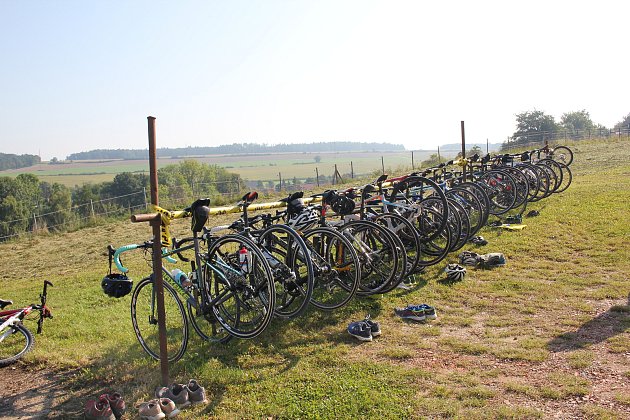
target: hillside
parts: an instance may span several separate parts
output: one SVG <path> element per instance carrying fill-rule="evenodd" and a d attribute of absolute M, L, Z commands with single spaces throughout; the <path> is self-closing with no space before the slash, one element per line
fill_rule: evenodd
<path fill-rule="evenodd" d="M 271 145 L 252 143 L 235 143 L 228 145 L 209 147 L 163 148 L 158 148 L 156 152 L 158 158 L 167 157 L 206 156 L 214 155 L 284 153 L 295 153 L 308 152 L 312 153 L 329 152 L 352 152 L 375 151 L 404 151 L 405 149 L 402 145 L 386 143 L 336 142 L 320 142 L 316 143 L 299 143 Z M 71 154 L 65 159 L 70 160 L 119 159 L 147 159 L 147 149 L 99 149 L 90 151 Z"/>
<path fill-rule="evenodd" d="M 629 418 L 630 355 L 630 226 L 627 222 L 630 198 L 630 140 L 607 143 L 588 142 L 574 144 L 573 185 L 565 192 L 529 206 L 540 211 L 539 217 L 524 220 L 528 228 L 517 232 L 486 229 L 481 232 L 490 243 L 475 252 L 503 252 L 508 258 L 507 266 L 493 270 L 469 270 L 463 282 L 452 284 L 441 282 L 446 261 L 425 271 L 411 291 L 395 291 L 381 297 L 355 299 L 349 306 L 329 314 L 312 310 L 293 322 L 274 321 L 261 337 L 219 345 L 206 344 L 194 336 L 183 359 L 170 367 L 172 381 L 198 380 L 208 390 L 209 405 L 185 410 L 180 418 L 554 418 Z M 54 282 L 49 299 L 55 318 L 47 322 L 32 351 L 15 370 L 1 370 L 8 383 L 24 383 L 23 389 L 13 385 L 0 389 L 0 418 L 14 412 L 24 417 L 48 415 L 74 418 L 81 415 L 84 402 L 108 389 L 121 391 L 129 405 L 151 398 L 159 379 L 159 365 L 146 357 L 135 339 L 129 320 L 130 296 L 117 300 L 102 294 L 99 281 L 107 271 L 106 244 L 118 246 L 148 239 L 149 225 L 121 222 L 55 236 L 44 236 L 0 244 L 0 251 L 7 262 L 0 276 L 0 296 L 22 306 L 36 299 L 43 278 Z M 381 323 L 383 334 L 372 342 L 360 344 L 345 333 L 347 324 L 368 314 Z M 425 302 L 437 307 L 438 319 L 428 323 L 407 323 L 394 316 L 393 308 Z M 136 282 L 150 271 L 140 252 L 125 260 Z M 189 220 L 174 222 L 174 236 L 187 235 Z M 33 377 L 44 382 L 29 393 L 26 380 Z M 235 219 L 229 215 L 211 220 L 215 225 Z"/>

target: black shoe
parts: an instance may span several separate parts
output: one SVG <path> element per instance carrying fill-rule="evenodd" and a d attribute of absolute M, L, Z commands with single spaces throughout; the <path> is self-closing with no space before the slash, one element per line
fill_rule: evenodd
<path fill-rule="evenodd" d="M 349 324 L 347 330 L 349 334 L 361 341 L 372 341 L 372 337 L 371 328 L 365 321 L 361 321 L 357 322 L 353 322 Z"/>
<path fill-rule="evenodd" d="M 369 314 L 365 317 L 364 321 L 370 328 L 371 333 L 372 337 L 380 336 L 381 334 L 381 330 L 380 325 L 377 321 L 372 321 Z"/>

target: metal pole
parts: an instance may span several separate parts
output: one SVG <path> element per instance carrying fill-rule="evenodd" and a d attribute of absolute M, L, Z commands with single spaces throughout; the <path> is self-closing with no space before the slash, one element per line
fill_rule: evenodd
<path fill-rule="evenodd" d="M 465 159 L 466 148 L 465 143 L 465 132 L 464 121 L 461 121 L 461 133 L 462 141 L 461 139 L 462 151 L 462 159 Z M 464 180 L 466 180 L 466 165 L 463 165 L 463 173 L 462 175 Z"/>
<path fill-rule="evenodd" d="M 169 382 L 169 373 L 166 334 L 163 279 L 162 273 L 161 240 L 161 234 L 160 230 L 161 222 L 161 218 L 158 213 L 158 218 L 151 221 L 151 225 L 153 229 L 153 273 L 156 290 L 158 317 L 158 323 L 160 354 L 161 380 L 163 386 L 168 386 Z M 155 117 L 149 116 L 148 121 L 149 157 L 151 203 L 156 206 L 159 205 L 157 168 L 156 141 Z"/>

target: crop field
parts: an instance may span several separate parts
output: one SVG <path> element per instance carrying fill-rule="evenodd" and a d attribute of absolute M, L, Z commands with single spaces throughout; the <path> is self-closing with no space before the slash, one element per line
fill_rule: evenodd
<path fill-rule="evenodd" d="M 567 191 L 528 206 L 540 211 L 540 216 L 523 220 L 527 227 L 521 231 L 499 231 L 486 227 L 480 232 L 490 243 L 484 247 L 464 247 L 479 253 L 503 252 L 508 265 L 492 270 L 469 269 L 464 281 L 452 284 L 443 282 L 446 262 L 456 262 L 456 254 L 418 276 L 412 291 L 397 290 L 380 297 L 356 298 L 347 306 L 330 314 L 312 309 L 291 322 L 275 320 L 259 338 L 220 345 L 206 344 L 193 335 L 184 358 L 170 366 L 171 381 L 183 383 L 194 377 L 207 389 L 209 404 L 185 410 L 179 418 L 255 418 L 461 418 L 559 418 L 630 419 L 630 141 L 622 140 L 608 143 L 586 142 L 574 144 L 573 183 Z M 129 406 L 152 398 L 160 379 L 159 364 L 145 356 L 132 331 L 129 312 L 130 295 L 116 300 L 101 293 L 100 281 L 107 272 L 106 244 L 120 245 L 148 240 L 152 232 L 148 225 L 119 222 L 58 235 L 40 236 L 0 244 L 5 263 L 0 274 L 0 298 L 12 299 L 17 307 L 36 301 L 44 278 L 55 283 L 48 295 L 55 319 L 47 320 L 32 352 L 16 365 L 1 369 L 0 417 L 81 417 L 85 401 L 111 389 L 121 392 Z M 371 342 L 359 343 L 345 331 L 348 323 L 369 314 L 380 323 L 383 333 Z M 394 315 L 394 308 L 414 303 L 427 303 L 436 307 L 438 319 L 422 323 L 405 322 Z M 151 271 L 140 251 L 124 260 L 135 282 Z M 313 168 L 314 157 L 287 157 L 282 167 Z M 380 168 L 380 155 L 334 156 L 354 163 L 373 158 Z M 189 220 L 173 223 L 174 235 L 183 238 L 189 228 Z M 270 159 L 260 156 L 247 161 L 261 169 Z M 236 219 L 235 214 L 213 218 L 213 225 Z M 249 170 L 243 159 L 232 163 L 224 158 L 224 164 Z M 333 164 L 333 157 L 325 155 L 318 167 Z M 269 172 L 284 171 L 279 164 Z"/>
<path fill-rule="evenodd" d="M 362 152 L 354 153 L 340 152 L 338 153 L 291 153 L 244 155 L 224 155 L 187 158 L 210 164 L 216 164 L 240 175 L 246 180 L 277 180 L 281 172 L 284 179 L 315 177 L 317 167 L 320 175 L 332 176 L 334 172 L 334 167 L 336 163 L 341 174 L 351 174 L 351 162 L 355 174 L 367 174 L 382 167 L 381 156 L 386 168 L 394 170 L 398 167 L 411 167 L 411 152 Z M 81 185 L 88 182 L 95 183 L 111 181 L 116 174 L 123 172 L 148 172 L 148 160 L 105 160 L 103 161 L 79 161 L 68 163 L 53 164 L 43 163 L 31 167 L 14 170 L 1 171 L 0 176 L 15 176 L 20 173 L 33 173 L 43 181 L 60 183 L 68 186 Z M 414 156 L 415 165 L 428 158 L 432 152 L 424 151 L 415 151 Z M 177 163 L 185 158 L 162 158 L 157 161 L 159 167 Z M 321 160 L 318 164 L 315 160 L 316 156 Z"/>

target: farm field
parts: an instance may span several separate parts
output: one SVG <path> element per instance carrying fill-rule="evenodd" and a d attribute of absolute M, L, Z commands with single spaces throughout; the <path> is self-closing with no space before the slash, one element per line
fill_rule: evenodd
<path fill-rule="evenodd" d="M 462 283 L 444 284 L 442 271 L 447 262 L 455 262 L 456 254 L 421 275 L 412 291 L 394 291 L 384 296 L 356 299 L 343 309 L 328 314 L 312 310 L 292 322 L 274 321 L 264 335 L 252 340 L 234 340 L 225 345 L 210 345 L 193 336 L 183 360 L 171 365 L 171 379 L 179 383 L 195 377 L 208 391 L 209 405 L 185 410 L 179 418 L 502 418 L 557 418 L 630 419 L 630 141 L 588 142 L 574 144 L 573 185 L 565 192 L 528 206 L 541 212 L 539 217 L 524 219 L 527 229 L 511 232 L 484 228 L 481 233 L 490 243 L 484 247 L 464 247 L 479 253 L 502 252 L 508 257 L 507 266 L 492 270 L 470 270 Z M 149 239 L 149 225 L 120 222 L 59 235 L 33 237 L 0 244 L 0 250 L 6 262 L 0 276 L 0 298 L 12 299 L 17 307 L 35 301 L 45 278 L 56 284 L 48 294 L 55 318 L 44 325 L 44 334 L 36 337 L 35 349 L 16 365 L 0 370 L 4 384 L 0 391 L 0 418 L 39 417 L 80 418 L 85 401 L 109 390 L 120 391 L 129 405 L 150 399 L 160 379 L 159 365 L 144 355 L 132 331 L 129 315 L 130 296 L 113 300 L 102 293 L 99 282 L 107 272 L 106 244 L 122 245 Z M 344 330 L 350 321 L 362 319 L 368 313 L 381 324 L 383 334 L 371 342 L 359 343 Z M 424 323 L 402 322 L 392 310 L 410 303 L 427 303 L 437 307 L 438 319 Z M 136 282 L 151 271 L 140 252 L 124 260 Z M 189 228 L 189 220 L 173 222 L 174 236 L 183 237 Z M 211 220 L 220 225 L 235 218 L 228 215 Z M 320 169 L 329 159 L 323 156 Z"/>
<path fill-rule="evenodd" d="M 337 153 L 289 153 L 245 155 L 230 155 L 208 156 L 189 158 L 158 158 L 158 167 L 174 164 L 186 159 L 193 159 L 210 164 L 216 164 L 240 175 L 246 180 L 277 180 L 279 171 L 285 179 L 296 177 L 299 178 L 316 177 L 315 167 L 321 175 L 333 176 L 335 163 L 342 174 L 351 172 L 351 160 L 355 174 L 367 174 L 381 169 L 381 155 L 386 168 L 411 167 L 411 152 L 364 152 L 354 153 L 341 152 Z M 116 174 L 123 172 L 148 172 L 148 160 L 105 160 L 103 161 L 80 161 L 52 165 L 47 163 L 38 164 L 32 167 L 13 170 L 1 171 L 0 176 L 16 176 L 20 173 L 33 173 L 43 181 L 60 183 L 69 186 L 80 185 L 90 182 L 95 183 L 111 181 Z M 416 165 L 429 157 L 432 152 L 426 151 L 415 151 L 414 160 Z M 314 159 L 317 155 L 322 159 L 318 164 Z"/>

